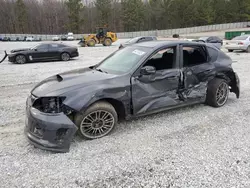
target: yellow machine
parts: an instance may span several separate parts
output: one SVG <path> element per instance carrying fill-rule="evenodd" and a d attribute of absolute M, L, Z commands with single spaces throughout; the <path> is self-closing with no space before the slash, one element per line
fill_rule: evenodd
<path fill-rule="evenodd" d="M 101 27 L 97 28 L 97 34 L 89 34 L 88 36 L 84 36 L 83 40 L 82 40 L 78 43 L 83 47 L 87 46 L 92 47 L 96 45 L 97 44 L 103 44 L 103 46 L 111 46 L 113 42 L 114 42 L 118 40 L 116 33 L 115 33 L 108 31 L 106 27 Z"/>

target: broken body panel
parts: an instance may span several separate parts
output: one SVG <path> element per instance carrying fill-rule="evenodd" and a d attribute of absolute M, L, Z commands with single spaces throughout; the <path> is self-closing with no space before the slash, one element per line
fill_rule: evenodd
<path fill-rule="evenodd" d="M 206 45 L 194 43 L 177 41 L 179 42 L 166 42 L 146 43 L 129 47 L 139 49 L 146 47 L 150 49 L 144 53 L 135 52 L 138 55 L 144 54 L 129 71 L 123 74 L 116 74 L 106 73 L 97 69 L 101 63 L 93 67 L 75 70 L 60 74 L 49 78 L 43 81 L 34 88 L 31 93 L 31 97 L 39 98 L 55 96 L 58 97 L 64 97 L 63 105 L 72 110 L 70 114 L 64 112 L 54 115 L 43 113 L 33 108 L 34 100 L 27 104 L 27 109 L 26 134 L 30 141 L 38 147 L 55 151 L 60 151 L 64 152 L 69 150 L 70 143 L 77 128 L 71 115 L 84 112 L 90 105 L 98 101 L 103 100 L 110 101 L 117 111 L 119 116 L 124 116 L 125 119 L 140 116 L 186 105 L 205 102 L 208 82 L 216 77 L 222 78 L 227 80 L 232 92 L 239 98 L 239 79 L 237 75 L 231 67 L 232 61 L 229 57 L 219 50 L 213 48 L 217 54 L 216 58 L 210 57 Z M 176 49 L 173 68 L 165 70 L 160 70 L 150 75 L 141 75 L 140 70 L 157 51 L 168 47 Z M 202 48 L 207 55 L 207 59 L 205 63 L 198 65 L 188 67 L 184 66 L 183 57 L 183 47 L 188 46 L 198 46 Z M 32 133 L 33 129 L 31 128 L 34 124 L 38 129 L 42 129 L 43 133 L 42 137 L 38 138 Z M 58 135 L 57 131 L 61 129 L 65 130 L 60 138 L 60 143 L 58 143 Z"/>

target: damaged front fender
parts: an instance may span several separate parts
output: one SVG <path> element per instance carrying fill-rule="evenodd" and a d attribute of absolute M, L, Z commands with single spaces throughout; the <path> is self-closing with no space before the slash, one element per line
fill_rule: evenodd
<path fill-rule="evenodd" d="M 63 113 L 50 115 L 43 113 L 36 109 L 32 107 L 26 109 L 27 116 L 26 121 L 25 133 L 30 143 L 41 149 L 57 152 L 68 152 L 69 150 L 71 141 L 77 130 L 77 126 Z"/>

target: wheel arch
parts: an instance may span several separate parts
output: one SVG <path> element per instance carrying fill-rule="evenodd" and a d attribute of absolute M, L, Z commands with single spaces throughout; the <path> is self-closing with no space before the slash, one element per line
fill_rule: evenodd
<path fill-rule="evenodd" d="M 125 104 L 123 102 L 117 99 L 111 98 L 102 98 L 91 102 L 86 108 L 82 109 L 83 110 L 85 111 L 86 110 L 92 105 L 98 102 L 106 102 L 112 105 L 116 111 L 118 116 L 118 120 L 123 120 L 125 119 L 127 114 L 126 113 L 127 109 L 126 111 Z"/>
<path fill-rule="evenodd" d="M 104 98 L 100 99 L 91 104 L 91 105 L 97 102 L 105 102 L 109 103 L 113 106 L 116 111 L 118 116 L 118 120 L 124 120 L 126 116 L 126 112 L 124 103 L 121 101 L 116 99 L 110 98 Z"/>
<path fill-rule="evenodd" d="M 14 58 L 16 59 L 17 56 L 22 55 L 25 57 L 27 62 L 29 62 L 30 61 L 28 57 L 29 55 L 30 54 L 18 53 L 16 54 L 15 54 Z"/>
<path fill-rule="evenodd" d="M 216 78 L 218 78 L 226 80 L 230 88 L 230 92 L 232 92 L 236 94 L 237 98 L 239 98 L 240 92 L 239 94 L 240 90 L 239 92 L 239 86 L 237 84 L 237 77 L 236 73 L 232 70 L 225 72 L 218 72 L 215 77 Z"/>

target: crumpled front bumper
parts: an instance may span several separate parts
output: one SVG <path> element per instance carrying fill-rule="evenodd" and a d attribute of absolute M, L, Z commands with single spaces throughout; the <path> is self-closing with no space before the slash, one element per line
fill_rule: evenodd
<path fill-rule="evenodd" d="M 41 149 L 47 150 L 55 152 L 69 152 L 70 144 L 77 130 L 77 126 L 63 113 L 57 114 L 49 114 L 43 113 L 29 105 L 29 97 L 27 100 L 26 112 L 25 133 L 30 143 L 37 147 Z"/>

